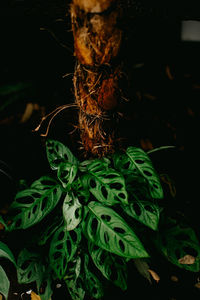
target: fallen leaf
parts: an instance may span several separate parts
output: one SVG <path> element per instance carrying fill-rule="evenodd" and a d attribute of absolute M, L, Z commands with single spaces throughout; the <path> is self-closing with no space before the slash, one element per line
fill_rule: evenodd
<path fill-rule="evenodd" d="M 156 272 L 150 269 L 148 269 L 148 271 L 151 275 L 154 280 L 158 283 L 160 281 L 160 277 L 159 276 Z"/>
<path fill-rule="evenodd" d="M 197 282 L 194 286 L 199 289 L 200 289 L 200 282 Z"/>
<path fill-rule="evenodd" d="M 32 115 L 35 110 L 39 110 L 39 105 L 36 103 L 27 103 L 25 110 L 21 118 L 20 123 L 24 123 L 28 121 Z"/>
<path fill-rule="evenodd" d="M 31 294 L 31 300 L 41 300 L 40 296 L 36 294 L 36 293 L 32 291 Z"/>
<path fill-rule="evenodd" d="M 181 264 L 185 264 L 190 265 L 195 263 L 196 258 L 190 255 L 185 255 L 185 256 L 179 259 L 178 262 Z"/>
<path fill-rule="evenodd" d="M 177 276 L 173 275 L 171 277 L 171 281 L 176 282 L 180 281 L 179 280 Z"/>
<path fill-rule="evenodd" d="M 166 69 L 166 74 L 169 79 L 172 80 L 175 78 L 173 77 L 169 66 L 167 64 Z"/>

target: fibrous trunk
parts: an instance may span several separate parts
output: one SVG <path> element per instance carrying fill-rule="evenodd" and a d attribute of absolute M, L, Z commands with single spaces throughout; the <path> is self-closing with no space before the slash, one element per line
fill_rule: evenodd
<path fill-rule="evenodd" d="M 116 117 L 121 97 L 120 81 L 122 77 L 122 68 L 119 54 L 122 40 L 122 31 L 119 25 L 122 15 L 122 10 L 116 0 L 73 0 L 71 6 L 71 13 L 72 27 L 74 39 L 74 53 L 77 59 L 74 76 L 74 83 L 75 99 L 79 109 L 79 125 L 81 141 L 84 148 L 85 152 L 95 156 L 102 156 L 108 153 L 113 152 L 116 138 Z"/>

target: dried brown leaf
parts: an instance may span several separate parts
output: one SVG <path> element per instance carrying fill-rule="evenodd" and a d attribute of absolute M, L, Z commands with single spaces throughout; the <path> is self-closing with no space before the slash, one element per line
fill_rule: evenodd
<path fill-rule="evenodd" d="M 148 271 L 151 275 L 154 280 L 158 283 L 160 281 L 160 277 L 159 276 L 156 272 L 150 269 L 148 269 Z"/>
<path fill-rule="evenodd" d="M 185 264 L 190 265 L 195 263 L 196 258 L 194 256 L 190 255 L 185 255 L 185 256 L 179 259 L 178 262 L 181 264 Z"/>
<path fill-rule="evenodd" d="M 40 296 L 36 294 L 36 293 L 32 291 L 31 294 L 31 300 L 41 300 Z"/>

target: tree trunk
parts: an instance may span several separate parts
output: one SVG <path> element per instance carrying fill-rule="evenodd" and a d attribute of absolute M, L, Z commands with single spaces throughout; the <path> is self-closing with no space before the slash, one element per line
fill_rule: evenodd
<path fill-rule="evenodd" d="M 122 41 L 122 31 L 119 26 L 119 23 L 122 18 L 122 10 L 117 1 L 111 0 L 74 0 L 71 5 L 71 17 L 74 40 L 74 53 L 77 59 L 74 76 L 74 80 L 75 100 L 79 108 L 79 126 L 81 139 L 81 143 L 86 153 L 95 156 L 102 156 L 113 151 L 116 137 L 115 133 L 116 127 L 115 118 L 118 107 L 121 100 L 121 91 L 119 87 L 119 82 L 122 77 L 121 59 L 119 54 Z"/>

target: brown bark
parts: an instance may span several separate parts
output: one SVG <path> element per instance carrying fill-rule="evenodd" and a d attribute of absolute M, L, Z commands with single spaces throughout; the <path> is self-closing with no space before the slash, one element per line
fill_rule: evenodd
<path fill-rule="evenodd" d="M 74 85 L 76 102 L 80 109 L 79 116 L 79 127 L 81 135 L 81 141 L 86 152 L 96 156 L 101 156 L 114 150 L 114 145 L 115 133 L 113 120 L 110 116 L 116 110 L 120 96 L 119 82 L 121 75 L 120 59 L 116 64 L 119 55 L 122 38 L 122 31 L 118 26 L 118 22 L 121 17 L 121 10 L 118 6 L 116 1 L 106 1 L 102 0 L 94 1 L 74 0 L 71 6 L 71 11 L 72 27 L 74 38 L 74 53 L 77 58 L 77 64 L 74 76 Z M 112 9 L 109 9 L 111 5 L 112 3 Z"/>

